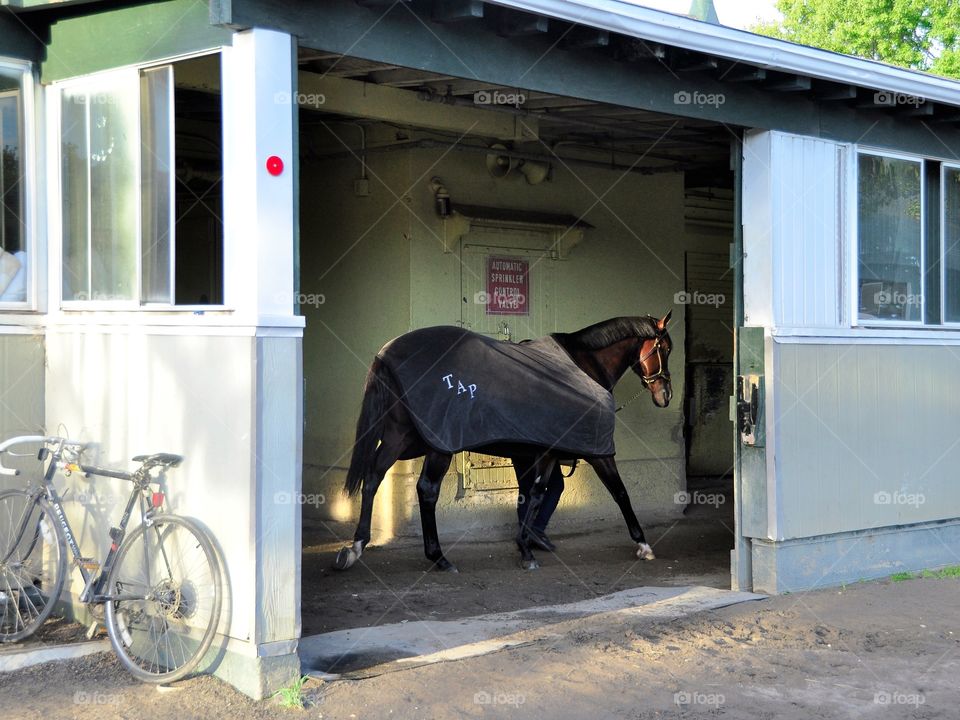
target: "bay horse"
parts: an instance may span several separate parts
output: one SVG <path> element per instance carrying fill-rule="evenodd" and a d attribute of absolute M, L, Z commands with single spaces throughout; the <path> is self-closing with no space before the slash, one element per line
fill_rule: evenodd
<path fill-rule="evenodd" d="M 439 542 L 435 512 L 441 484 L 454 454 L 434 448 L 417 428 L 411 413 L 407 395 L 387 365 L 392 345 L 412 332 L 385 345 L 371 365 L 367 378 L 351 461 L 343 489 L 351 496 L 362 491 L 360 517 L 352 544 L 339 550 L 334 566 L 343 571 L 356 563 L 371 537 L 371 522 L 374 498 L 387 471 L 399 460 L 425 457 L 417 486 L 425 554 L 433 569 L 457 572 L 457 568 L 444 556 Z M 659 320 L 651 316 L 612 318 L 572 333 L 557 333 L 550 336 L 583 373 L 607 392 L 612 413 L 612 389 L 629 369 L 636 373 L 657 407 L 666 408 L 673 396 L 668 361 L 672 346 L 667 327 L 672 311 Z M 538 512 L 545 487 L 556 461 L 581 458 L 591 465 L 623 514 L 630 536 L 637 545 L 636 557 L 652 561 L 655 556 L 647 543 L 619 473 L 613 454 L 586 456 L 558 450 L 555 446 L 532 446 L 508 441 L 461 448 L 481 453 L 519 460 L 535 470 L 535 478 L 527 501 L 526 520 L 520 524 L 516 540 L 524 570 L 539 567 L 530 547 L 529 530 Z M 612 449 L 612 422 L 609 431 Z M 430 333 L 425 329 L 414 333 Z"/>

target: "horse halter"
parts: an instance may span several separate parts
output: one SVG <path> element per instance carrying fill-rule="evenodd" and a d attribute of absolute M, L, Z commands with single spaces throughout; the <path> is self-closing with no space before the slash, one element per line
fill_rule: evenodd
<path fill-rule="evenodd" d="M 670 376 L 669 372 L 664 370 L 665 365 L 662 353 L 661 342 L 665 333 L 661 333 L 656 338 L 652 348 L 637 361 L 636 365 L 638 365 L 641 371 L 640 375 L 642 383 L 646 386 L 648 386 L 657 379 L 662 379 L 668 382 L 670 381 Z M 658 362 L 658 368 L 656 373 L 649 375 L 643 375 L 644 369 L 643 363 L 655 354 L 656 354 Z"/>

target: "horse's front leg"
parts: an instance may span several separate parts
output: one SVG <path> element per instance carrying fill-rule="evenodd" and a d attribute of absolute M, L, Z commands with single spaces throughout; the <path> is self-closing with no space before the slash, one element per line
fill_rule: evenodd
<path fill-rule="evenodd" d="M 634 542 L 638 543 L 637 557 L 646 560 L 654 560 L 655 556 L 650 545 L 646 542 L 644 534 L 635 514 L 613 456 L 587 459 L 620 509 L 626 522 L 630 535 Z"/>
<path fill-rule="evenodd" d="M 542 456 L 536 460 L 530 473 L 535 473 L 533 481 L 529 486 L 525 494 L 526 502 L 526 509 L 518 531 L 516 542 L 521 554 L 521 568 L 529 570 L 536 569 L 540 567 L 534 556 L 530 547 L 529 536 L 530 530 L 537 517 L 547 484 L 556 461 L 553 456 Z"/>

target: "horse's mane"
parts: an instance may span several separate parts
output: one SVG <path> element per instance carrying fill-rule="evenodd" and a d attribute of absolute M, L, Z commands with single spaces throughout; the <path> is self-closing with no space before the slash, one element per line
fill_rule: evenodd
<path fill-rule="evenodd" d="M 617 317 L 597 323 L 572 333 L 559 333 L 553 334 L 554 338 L 569 350 L 599 350 L 622 340 L 633 337 L 650 338 L 657 337 L 660 333 L 656 319 L 650 316 L 640 317 Z"/>

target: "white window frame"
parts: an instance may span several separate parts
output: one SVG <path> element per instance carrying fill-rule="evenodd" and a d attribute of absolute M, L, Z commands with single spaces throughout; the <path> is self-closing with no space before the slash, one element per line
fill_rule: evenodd
<path fill-rule="evenodd" d="M 852 148 L 854 155 L 851 165 L 852 183 L 852 201 L 849 215 L 851 228 L 851 248 L 850 259 L 851 269 L 847 276 L 852 278 L 849 300 L 850 321 L 852 328 L 940 328 L 940 325 L 925 325 L 927 293 L 926 295 L 926 184 L 925 180 L 926 156 L 892 151 L 886 149 L 855 145 Z M 904 320 L 861 319 L 859 315 L 860 271 L 859 205 L 860 201 L 859 184 L 859 155 L 866 155 L 914 162 L 920 164 L 920 291 L 922 299 L 919 320 L 912 321 Z"/>
<path fill-rule="evenodd" d="M 947 289 L 947 265 L 946 210 L 947 206 L 945 189 L 946 183 L 946 172 L 951 169 L 960 172 L 960 162 L 954 161 L 941 161 L 939 182 L 940 186 L 939 190 L 940 200 L 938 211 L 940 220 L 940 263 L 941 267 L 940 278 L 940 318 L 943 328 L 960 329 L 960 320 L 948 321 L 946 317 Z"/>
<path fill-rule="evenodd" d="M 141 306 L 139 299 L 141 295 L 141 266 L 140 255 L 141 219 L 139 209 L 135 215 L 136 238 L 134 287 L 133 300 L 64 300 L 63 295 L 63 197 L 62 150 L 63 131 L 62 108 L 62 92 L 69 89 L 83 89 L 90 91 L 90 84 L 115 78 L 129 81 L 137 79 L 136 86 L 139 90 L 139 68 L 129 67 L 121 69 L 114 69 L 56 83 L 52 100 L 48 105 L 49 109 L 56 117 L 55 149 L 51 148 L 58 170 L 56 183 L 57 213 L 57 229 L 60 251 L 57 272 L 58 281 L 56 293 L 60 301 L 60 307 L 65 310 L 108 310 L 125 311 L 138 310 Z M 89 225 L 91 219 L 89 208 L 91 190 L 88 171 L 87 189 L 88 219 L 87 237 L 88 253 L 92 252 L 92 242 Z M 133 177 L 137 178 L 139 188 L 140 168 L 140 151 L 134 155 L 134 166 Z M 137 129 L 137 148 L 140 149 L 139 127 Z M 87 140 L 89 153 L 89 126 L 87 126 Z M 92 265 L 88 263 L 88 274 Z"/>
<path fill-rule="evenodd" d="M 104 78 L 129 76 L 136 77 L 138 89 L 142 71 L 208 55 L 222 55 L 222 48 L 183 55 L 147 63 L 116 68 L 51 83 L 48 89 L 47 103 L 52 120 L 51 156 L 55 170 L 55 182 L 53 196 L 55 209 L 51 216 L 51 234 L 57 238 L 56 257 L 51 256 L 51 262 L 57 265 L 52 277 L 56 289 L 51 295 L 62 312 L 89 312 L 138 313 L 149 312 L 202 314 L 209 313 L 232 312 L 232 308 L 224 303 L 199 305 L 175 304 L 176 202 L 176 173 L 171 173 L 172 184 L 170 196 L 171 214 L 171 252 L 170 263 L 171 293 L 174 297 L 174 303 L 142 302 L 142 202 L 138 204 L 136 216 L 135 297 L 131 300 L 65 300 L 63 296 L 63 228 L 62 157 L 61 153 L 62 129 L 62 110 L 61 99 L 63 90 L 83 87 Z M 170 140 L 172 158 L 176 154 L 174 105 L 170 102 L 170 127 L 175 136 Z M 135 176 L 140 186 L 141 168 L 141 152 L 135 155 Z M 226 284 L 226 261 L 221 269 Z M 140 141 L 140 125 L 138 121 L 137 136 Z"/>
<path fill-rule="evenodd" d="M 15 312 L 37 312 L 39 295 L 38 284 L 41 277 L 41 261 L 36 229 L 37 169 L 37 121 L 35 97 L 37 84 L 33 62 L 5 57 L 0 57 L 0 69 L 21 74 L 20 113 L 20 127 L 23 229 L 22 236 L 27 255 L 26 299 L 22 301 L 0 301 L 0 313 Z"/>

